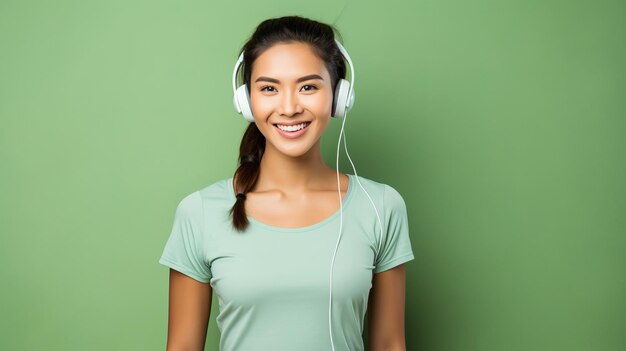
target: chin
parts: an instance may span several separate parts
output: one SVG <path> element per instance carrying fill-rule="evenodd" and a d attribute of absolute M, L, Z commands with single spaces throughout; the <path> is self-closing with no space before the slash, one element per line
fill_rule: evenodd
<path fill-rule="evenodd" d="M 297 146 L 299 147 L 287 148 L 277 148 L 278 151 L 287 156 L 295 158 L 300 157 L 305 155 L 311 151 L 311 147 L 307 147 Z"/>

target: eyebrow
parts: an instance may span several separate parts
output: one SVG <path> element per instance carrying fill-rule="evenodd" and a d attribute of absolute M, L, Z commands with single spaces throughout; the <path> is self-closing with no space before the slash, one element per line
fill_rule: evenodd
<path fill-rule="evenodd" d="M 323 79 L 320 75 L 315 74 L 311 74 L 311 75 L 304 76 L 297 79 L 296 82 L 298 83 L 309 80 L 314 79 L 324 80 Z M 279 80 L 272 78 L 263 76 L 256 78 L 255 82 L 265 81 L 266 82 L 275 83 L 279 84 L 280 82 Z"/>

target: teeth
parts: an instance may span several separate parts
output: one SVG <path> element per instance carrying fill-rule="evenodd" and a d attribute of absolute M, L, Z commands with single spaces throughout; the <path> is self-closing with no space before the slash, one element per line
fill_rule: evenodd
<path fill-rule="evenodd" d="M 300 130 L 306 127 L 309 123 L 305 122 L 297 125 L 289 126 L 281 125 L 277 124 L 277 127 L 282 130 L 292 132 Z"/>

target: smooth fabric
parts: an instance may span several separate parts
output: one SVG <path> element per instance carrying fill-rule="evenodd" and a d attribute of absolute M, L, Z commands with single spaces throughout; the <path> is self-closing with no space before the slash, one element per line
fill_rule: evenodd
<path fill-rule="evenodd" d="M 220 333 L 220 351 L 309 351 L 332 350 L 329 332 L 329 296 L 331 263 L 339 232 L 341 215 L 340 210 L 320 222 L 306 227 L 292 228 L 271 226 L 249 217 L 250 225 L 244 233 L 237 232 L 233 227 L 228 211 L 236 201 L 231 178 L 220 180 L 183 198 L 177 206 L 173 227 L 159 262 L 201 282 L 210 283 L 219 300 L 219 313 L 215 319 Z M 333 341 L 336 351 L 352 351 L 363 350 L 363 325 L 373 275 L 414 259 L 410 241 L 407 213 L 404 200 L 394 187 L 358 176 L 360 183 L 368 191 L 378 210 L 383 228 L 383 235 L 380 254 L 376 254 L 381 233 L 375 211 L 370 201 L 357 182 L 357 176 L 349 174 L 349 184 L 343 203 L 343 218 L 342 235 L 334 262 L 332 310 Z"/>

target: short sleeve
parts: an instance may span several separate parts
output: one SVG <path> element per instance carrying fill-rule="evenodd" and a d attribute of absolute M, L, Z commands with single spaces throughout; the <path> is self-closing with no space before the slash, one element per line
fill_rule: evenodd
<path fill-rule="evenodd" d="M 384 218 L 383 227 L 383 237 L 381 245 L 381 249 L 375 260 L 375 267 L 372 273 L 378 273 L 389 269 L 414 259 L 409 234 L 408 218 L 406 206 L 404 200 L 397 190 L 390 186 L 385 184 L 383 195 Z"/>
<path fill-rule="evenodd" d="M 212 276 L 209 266 L 205 257 L 205 248 L 204 225 L 202 203 L 202 199 L 199 192 L 196 191 L 181 200 L 176 209 L 172 229 L 160 259 L 159 263 L 178 271 L 194 279 L 204 283 L 208 283 Z"/>

